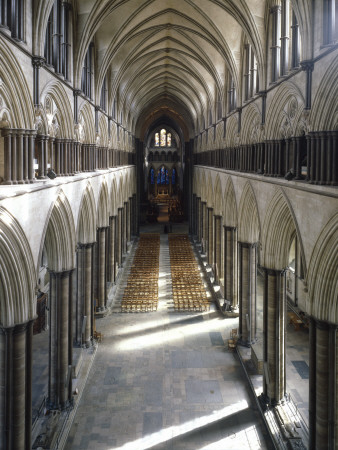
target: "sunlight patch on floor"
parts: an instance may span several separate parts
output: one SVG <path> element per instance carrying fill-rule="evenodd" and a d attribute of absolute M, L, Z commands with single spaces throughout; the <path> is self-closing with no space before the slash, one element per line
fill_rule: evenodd
<path fill-rule="evenodd" d="M 165 343 L 172 343 L 185 336 L 193 336 L 201 333 L 219 329 L 219 320 L 215 318 L 207 321 L 202 321 L 195 324 L 185 324 L 183 327 L 175 326 L 167 330 L 163 329 L 163 328 L 158 331 L 152 332 L 142 335 L 143 334 L 129 338 L 127 337 L 117 344 L 120 351 L 133 351 L 150 347 L 162 346 Z M 133 328 L 130 331 L 135 332 Z M 184 315 L 182 318 L 184 322 Z"/>
<path fill-rule="evenodd" d="M 195 419 L 179 425 L 160 430 L 157 432 L 139 439 L 132 442 L 129 442 L 120 447 L 113 449 L 116 450 L 131 450 L 140 449 L 145 450 L 178 437 L 198 429 L 205 427 L 221 420 L 231 415 L 248 408 L 248 404 L 246 399 L 226 407 L 209 415 L 201 417 Z M 219 450 L 222 447 L 218 447 Z"/>
<path fill-rule="evenodd" d="M 239 450 L 243 449 L 258 450 L 262 448 L 262 444 L 260 440 L 255 426 L 251 426 L 247 428 L 236 433 L 232 432 L 225 438 L 202 447 L 199 447 L 195 450 L 213 450 L 228 449 Z"/>

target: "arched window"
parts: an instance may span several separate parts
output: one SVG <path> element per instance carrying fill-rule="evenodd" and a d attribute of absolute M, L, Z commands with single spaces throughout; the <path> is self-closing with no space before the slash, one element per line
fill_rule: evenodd
<path fill-rule="evenodd" d="M 162 129 L 160 133 L 160 143 L 161 147 L 167 146 L 166 145 L 166 130 L 164 129 Z"/>
<path fill-rule="evenodd" d="M 24 1 L 20 0 L 4 0 L 0 2 L 0 26 L 7 28 L 10 30 L 12 38 L 21 41 L 24 39 L 24 29 L 23 25 L 24 21 Z"/>
<path fill-rule="evenodd" d="M 154 146 L 157 147 L 171 147 L 172 145 L 172 135 L 171 133 L 167 133 L 167 130 L 165 129 L 161 129 L 160 132 L 156 132 L 154 135 Z"/>
<path fill-rule="evenodd" d="M 162 167 L 158 169 L 157 176 L 157 184 L 160 185 L 164 185 L 169 184 L 169 174 L 168 169 L 166 169 L 163 165 Z"/>
<path fill-rule="evenodd" d="M 150 182 L 153 186 L 155 182 L 155 175 L 154 170 L 152 167 L 150 170 Z"/>
<path fill-rule="evenodd" d="M 172 170 L 172 185 L 175 185 L 176 181 L 176 170 L 174 167 Z"/>
<path fill-rule="evenodd" d="M 100 106 L 102 110 L 106 111 L 106 103 L 108 90 L 107 87 L 106 75 L 105 78 L 104 78 L 101 90 L 100 102 Z"/>
<path fill-rule="evenodd" d="M 84 61 L 84 65 L 82 71 L 81 89 L 86 96 L 90 98 L 92 97 L 92 87 L 93 65 L 93 49 L 94 45 L 95 44 L 91 43 L 87 51 Z"/>
<path fill-rule="evenodd" d="M 229 82 L 228 87 L 229 85 L 228 94 L 228 112 L 230 112 L 236 109 L 236 93 L 235 84 L 233 79 L 231 75 L 229 78 Z"/>
<path fill-rule="evenodd" d="M 257 61 L 253 50 L 251 45 L 247 42 L 244 47 L 244 101 L 246 101 L 253 97 L 259 90 L 258 81 Z"/>
<path fill-rule="evenodd" d="M 323 44 L 326 45 L 332 44 L 336 42 L 338 38 L 338 0 L 323 0 Z"/>
<path fill-rule="evenodd" d="M 155 146 L 158 147 L 159 147 L 160 143 L 159 138 L 159 133 L 155 133 Z"/>
<path fill-rule="evenodd" d="M 47 64 L 54 67 L 56 73 L 61 74 L 68 80 L 70 79 L 69 72 L 69 66 L 70 54 L 69 50 L 70 46 L 70 42 L 69 38 L 70 34 L 69 26 L 70 22 L 69 16 L 70 12 L 70 5 L 59 0 L 55 0 L 48 19 L 45 37 L 45 45 L 44 54 Z"/>
<path fill-rule="evenodd" d="M 272 26 L 271 27 L 271 72 L 271 82 L 276 82 L 280 76 L 287 75 L 290 69 L 298 68 L 300 63 L 301 41 L 299 31 L 299 25 L 296 15 L 291 6 L 289 0 L 281 0 L 281 4 L 273 6 L 270 10 Z"/>

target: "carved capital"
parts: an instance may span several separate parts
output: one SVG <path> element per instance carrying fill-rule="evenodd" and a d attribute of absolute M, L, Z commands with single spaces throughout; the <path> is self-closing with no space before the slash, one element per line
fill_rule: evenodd
<path fill-rule="evenodd" d="M 304 60 L 306 61 L 302 61 L 300 64 L 303 71 L 312 72 L 314 69 L 314 64 L 312 60 Z"/>
<path fill-rule="evenodd" d="M 33 56 L 32 59 L 32 63 L 33 67 L 38 69 L 45 65 L 45 58 L 44 58 L 40 56 Z"/>

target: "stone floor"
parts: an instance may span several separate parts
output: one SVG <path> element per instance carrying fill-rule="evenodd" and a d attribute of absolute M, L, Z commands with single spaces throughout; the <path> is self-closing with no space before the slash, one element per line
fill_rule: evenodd
<path fill-rule="evenodd" d="M 242 370 L 235 354 L 228 352 L 226 344 L 231 328 L 238 328 L 238 319 L 225 319 L 215 310 L 202 314 L 174 313 L 171 297 L 168 245 L 167 235 L 163 233 L 164 225 L 153 224 L 143 228 L 141 232 L 161 232 L 160 300 L 158 312 L 143 314 L 121 314 L 119 304 L 127 278 L 128 266 L 131 262 L 133 248 L 124 263 L 125 269 L 110 301 L 114 301 L 111 315 L 97 321 L 97 327 L 105 336 L 99 347 L 65 447 L 67 449 L 112 449 L 127 450 L 156 449 L 214 449 L 269 448 L 269 442 L 245 380 Z M 308 412 L 308 384 L 306 366 L 308 362 L 308 332 L 296 331 L 288 324 L 287 331 L 287 389 L 306 420 Z M 48 331 L 33 337 L 33 417 L 47 392 L 48 379 Z M 186 224 L 174 224 L 173 232 L 187 232 Z M 260 323 L 259 294 L 258 299 L 258 328 Z M 262 383 L 257 376 L 257 386 Z"/>
<path fill-rule="evenodd" d="M 161 233 L 159 293 L 159 311 L 152 313 L 120 313 L 118 306 L 112 308 L 113 313 L 97 322 L 97 326 L 104 335 L 103 341 L 100 345 L 68 438 L 65 449 L 108 449 L 131 450 L 154 449 L 158 450 L 235 449 L 261 449 L 270 448 L 265 429 L 248 388 L 238 358 L 227 350 L 227 340 L 231 328 L 236 327 L 236 319 L 225 319 L 215 310 L 205 313 L 174 313 L 171 295 L 171 282 L 167 234 Z M 126 279 L 126 273 L 116 296 L 121 297 Z M 181 226 L 175 226 L 177 232 L 185 228 Z"/>

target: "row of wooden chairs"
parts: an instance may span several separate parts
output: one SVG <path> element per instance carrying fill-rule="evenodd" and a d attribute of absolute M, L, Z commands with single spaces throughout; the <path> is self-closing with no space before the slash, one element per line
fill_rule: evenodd
<path fill-rule="evenodd" d="M 121 312 L 149 312 L 157 310 L 158 300 L 158 287 L 159 265 L 160 241 L 160 234 L 148 233 L 150 234 L 141 234 L 137 249 L 131 267 L 131 271 L 128 278 L 126 287 L 124 291 L 121 306 Z"/>
<path fill-rule="evenodd" d="M 192 249 L 189 239 L 187 235 L 178 235 L 174 234 L 169 236 L 169 247 L 172 280 L 174 308 L 178 311 L 206 311 L 210 309 L 210 302 L 208 297 L 201 277 L 199 268 Z"/>

